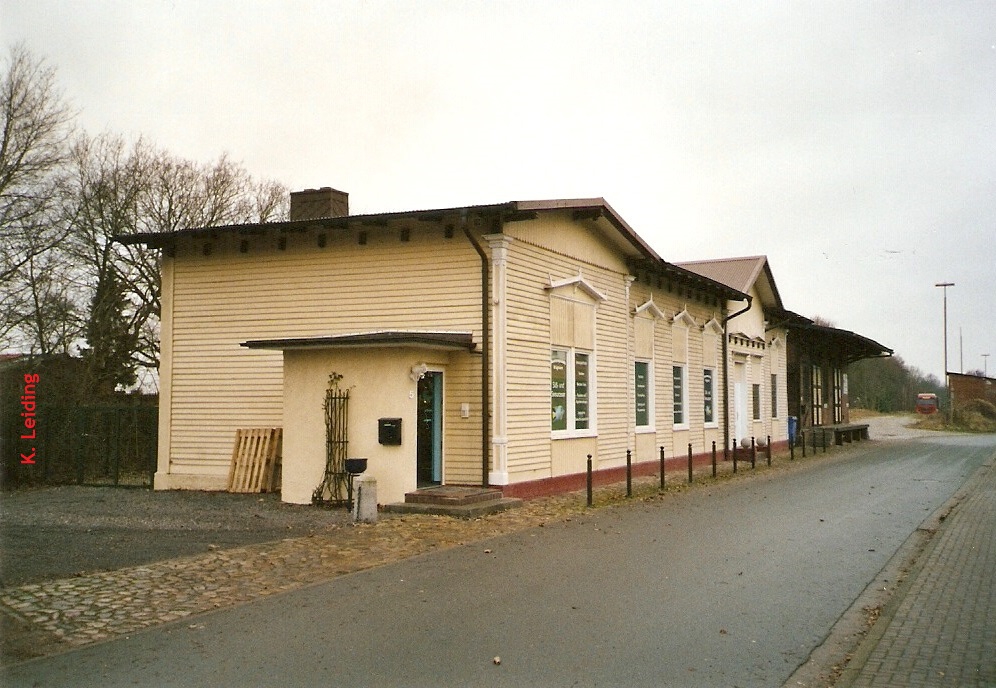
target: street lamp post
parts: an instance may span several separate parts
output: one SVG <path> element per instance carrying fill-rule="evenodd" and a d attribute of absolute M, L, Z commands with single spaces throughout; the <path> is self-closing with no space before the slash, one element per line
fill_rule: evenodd
<path fill-rule="evenodd" d="M 934 287 L 941 287 L 944 291 L 944 388 L 948 394 L 948 419 L 954 421 L 954 410 L 951 397 L 951 383 L 948 377 L 948 287 L 953 287 L 955 282 L 938 282 Z"/>
<path fill-rule="evenodd" d="M 943 282 L 935 284 L 935 287 L 941 287 L 943 290 L 943 316 L 944 338 L 944 367 L 945 387 L 948 399 L 947 401 L 949 413 L 949 418 L 953 418 L 953 413 L 948 372 L 948 345 L 947 335 L 948 331 L 947 322 L 947 287 L 954 286 L 954 282 Z"/>

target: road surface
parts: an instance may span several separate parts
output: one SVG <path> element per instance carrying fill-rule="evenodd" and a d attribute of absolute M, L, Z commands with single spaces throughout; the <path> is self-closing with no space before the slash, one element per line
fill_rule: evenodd
<path fill-rule="evenodd" d="M 596 511 L 572 521 L 407 560 L 229 610 L 196 617 L 76 651 L 15 666 L 0 676 L 12 686 L 228 686 L 779 686 L 803 663 L 901 545 L 996 450 L 996 437 L 947 436 L 904 442 L 872 443 L 838 459 L 703 488 L 657 500 Z"/>

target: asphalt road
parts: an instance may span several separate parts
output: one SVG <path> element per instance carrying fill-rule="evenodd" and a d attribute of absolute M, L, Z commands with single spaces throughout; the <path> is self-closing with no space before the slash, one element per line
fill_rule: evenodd
<path fill-rule="evenodd" d="M 204 686 L 233 685 L 314 686 L 780 686 L 808 656 L 907 538 L 994 452 L 996 437 L 946 437 L 870 445 L 841 460 L 691 491 L 661 500 L 600 510 L 576 520 L 412 559 L 229 610 L 188 619 L 131 636 L 14 667 L 3 678 L 14 686 Z"/>

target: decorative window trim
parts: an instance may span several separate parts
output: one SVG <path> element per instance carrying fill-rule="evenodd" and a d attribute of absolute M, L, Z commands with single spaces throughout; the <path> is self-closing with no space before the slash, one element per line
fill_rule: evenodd
<path fill-rule="evenodd" d="M 634 310 L 634 315 L 639 315 L 643 313 L 648 313 L 654 317 L 660 319 L 666 319 L 667 317 L 665 313 L 653 302 L 652 296 L 648 301 L 638 306 Z"/>
<path fill-rule="evenodd" d="M 609 298 L 579 274 L 573 277 L 556 280 L 551 276 L 549 285 L 544 288 L 548 291 L 552 291 L 559 290 L 565 287 L 572 286 L 580 289 L 596 302 L 606 301 Z"/>
<path fill-rule="evenodd" d="M 710 332 L 713 334 L 721 337 L 723 333 L 723 329 L 721 324 L 714 317 L 702 326 L 703 332 Z"/>
<path fill-rule="evenodd" d="M 687 309 L 683 309 L 672 318 L 672 324 L 682 324 L 687 327 L 691 328 L 697 325 L 695 319 L 688 313 Z"/>

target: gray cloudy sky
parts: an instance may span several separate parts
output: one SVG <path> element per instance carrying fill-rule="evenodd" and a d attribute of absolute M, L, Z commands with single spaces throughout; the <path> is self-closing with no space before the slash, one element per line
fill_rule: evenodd
<path fill-rule="evenodd" d="M 4 0 L 0 13 L 0 39 L 5 47 L 19 40 L 58 69 L 60 83 L 88 132 L 140 135 L 180 156 L 206 162 L 226 151 L 258 177 L 273 178 L 295 189 L 328 185 L 348 191 L 352 212 L 380 212 L 532 199 L 602 196 L 669 262 L 767 254 L 786 307 L 807 316 L 819 315 L 891 347 L 910 364 L 941 378 L 943 371 L 942 293 L 934 283 L 949 280 L 949 369 L 982 369 L 985 354 L 996 350 L 996 2 L 794 1 L 766 2 L 404 1 Z"/>

